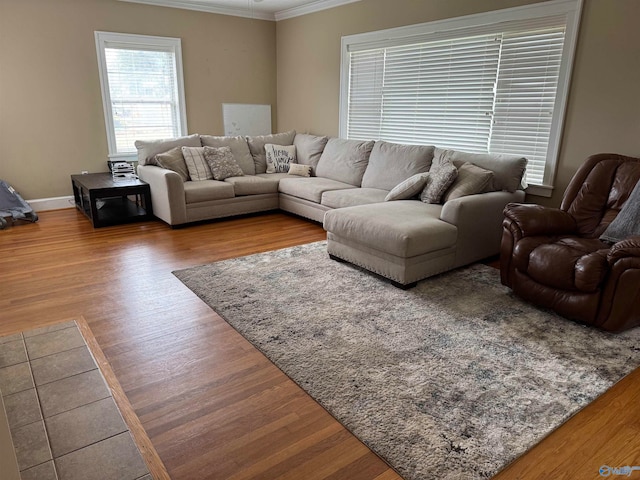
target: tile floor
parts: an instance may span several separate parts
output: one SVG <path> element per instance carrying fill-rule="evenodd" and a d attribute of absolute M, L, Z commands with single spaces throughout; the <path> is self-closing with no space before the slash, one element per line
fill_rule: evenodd
<path fill-rule="evenodd" d="M 76 324 L 71 321 L 0 338 L 0 390 L 4 403 L 22 480 L 139 480 L 152 479 L 109 390 Z"/>

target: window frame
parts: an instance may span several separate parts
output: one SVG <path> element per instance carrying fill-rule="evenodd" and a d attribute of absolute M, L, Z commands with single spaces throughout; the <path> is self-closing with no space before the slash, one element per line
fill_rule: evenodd
<path fill-rule="evenodd" d="M 427 41 L 438 33 L 491 25 L 514 21 L 529 20 L 557 15 L 566 15 L 567 20 L 565 38 L 552 119 L 543 184 L 529 186 L 526 191 L 531 194 L 550 197 L 553 191 L 558 158 L 561 144 L 564 120 L 567 107 L 572 69 L 577 44 L 578 32 L 583 0 L 554 0 L 545 2 L 499 10 L 383 30 L 343 36 L 341 42 L 340 92 L 339 107 L 339 136 L 347 138 L 349 102 L 350 51 L 387 47 Z"/>
<path fill-rule="evenodd" d="M 117 148 L 115 130 L 105 52 L 106 48 L 116 46 L 120 48 L 132 50 L 153 50 L 173 53 L 175 64 L 175 83 L 177 90 L 177 124 L 178 136 L 186 136 L 188 131 L 187 124 L 181 42 L 180 38 L 118 33 L 99 31 L 94 31 L 95 36 L 100 83 L 102 96 L 108 147 L 108 156 L 110 160 L 121 161 L 137 161 L 137 152 L 118 152 Z"/>

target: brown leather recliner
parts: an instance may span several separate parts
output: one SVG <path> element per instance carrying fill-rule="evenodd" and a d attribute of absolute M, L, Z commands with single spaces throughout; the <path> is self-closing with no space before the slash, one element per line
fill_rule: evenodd
<path fill-rule="evenodd" d="M 640 159 L 613 154 L 598 154 L 588 158 L 576 173 L 567 188 L 559 209 L 530 204 L 508 204 L 504 211 L 503 234 L 501 246 L 501 281 L 523 299 L 553 310 L 563 316 L 610 331 L 620 331 L 640 325 L 640 236 L 634 236 L 614 244 L 600 241 L 599 237 L 618 214 L 640 178 Z"/>

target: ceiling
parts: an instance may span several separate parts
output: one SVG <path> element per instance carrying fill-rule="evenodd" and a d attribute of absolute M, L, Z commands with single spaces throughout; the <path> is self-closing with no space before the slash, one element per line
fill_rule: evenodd
<path fill-rule="evenodd" d="M 119 0 L 134 3 L 139 3 L 178 8 L 237 16 L 277 21 L 335 7 L 341 5 L 355 2 L 361 0 Z"/>

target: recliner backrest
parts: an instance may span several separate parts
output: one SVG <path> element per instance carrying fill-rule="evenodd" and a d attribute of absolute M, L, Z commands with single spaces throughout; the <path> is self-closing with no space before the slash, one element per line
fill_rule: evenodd
<path fill-rule="evenodd" d="M 616 216 L 628 198 L 634 187 L 640 178 L 640 158 L 629 157 L 615 154 L 599 154 L 590 157 L 577 171 L 566 190 L 561 207 L 575 218 L 580 235 L 589 238 L 599 237 Z"/>

